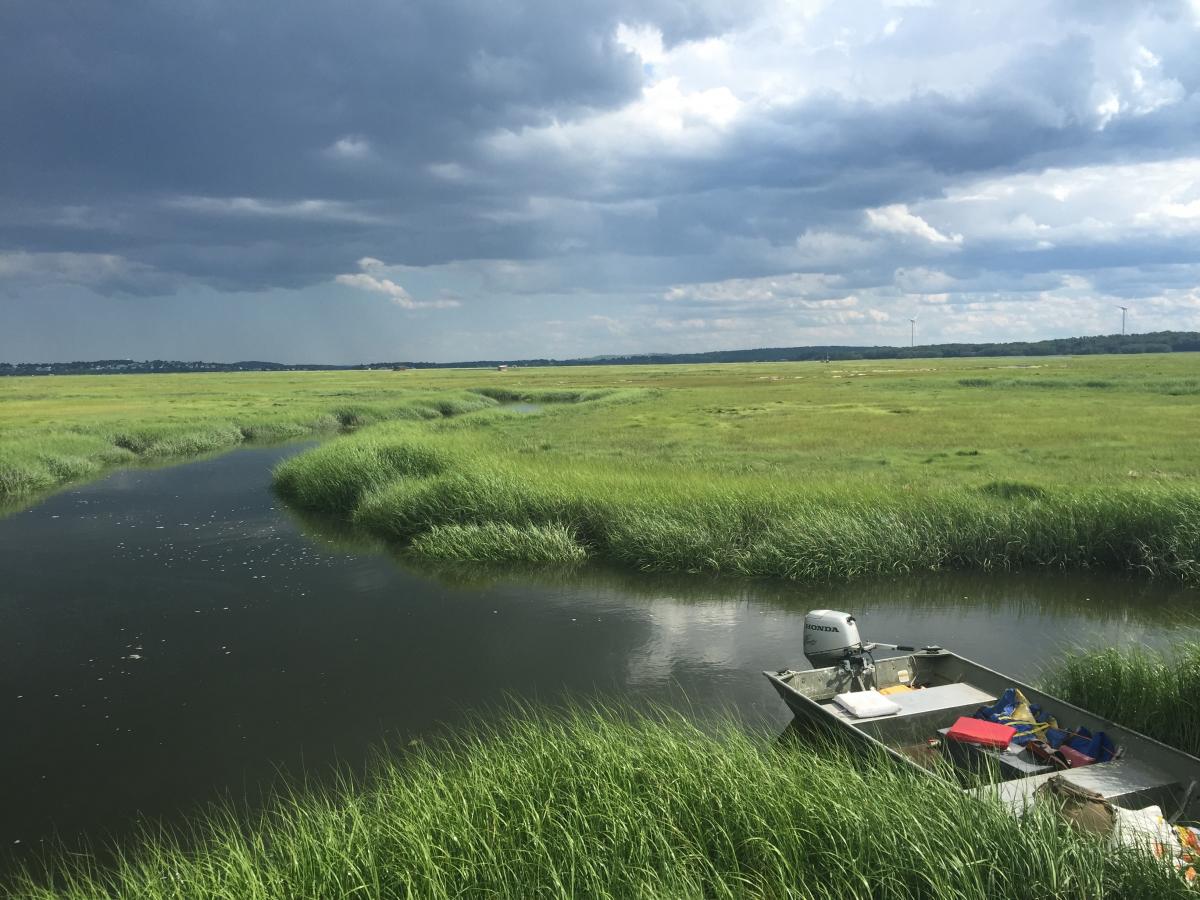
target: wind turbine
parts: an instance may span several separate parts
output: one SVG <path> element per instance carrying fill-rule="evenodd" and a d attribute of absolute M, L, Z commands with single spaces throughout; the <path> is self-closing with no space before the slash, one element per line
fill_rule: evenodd
<path fill-rule="evenodd" d="M 1122 329 L 1121 333 L 1123 337 L 1126 332 L 1126 314 L 1129 307 L 1121 306 L 1116 307 L 1122 310 Z"/>
<path fill-rule="evenodd" d="M 910 341 L 910 346 L 915 347 L 915 326 L 916 318 L 909 318 L 911 328 Z"/>

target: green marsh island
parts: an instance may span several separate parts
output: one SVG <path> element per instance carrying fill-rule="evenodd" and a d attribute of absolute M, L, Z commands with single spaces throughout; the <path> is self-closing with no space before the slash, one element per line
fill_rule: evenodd
<path fill-rule="evenodd" d="M 113 632 L 119 667 L 77 664 L 95 695 L 55 687 L 32 630 L 22 633 L 11 670 L 20 703 L 39 702 L 46 735 L 28 737 L 29 761 L 70 741 L 73 718 L 50 710 L 66 697 L 89 716 L 155 665 L 162 685 L 200 679 L 220 702 L 172 701 L 170 715 L 197 724 L 196 745 L 268 732 L 208 753 L 156 750 L 195 772 L 240 755 L 274 765 L 281 745 L 340 729 L 355 710 L 381 735 L 372 753 L 329 751 L 329 779 L 317 765 L 256 801 L 249 789 L 226 790 L 240 761 L 188 787 L 184 826 L 164 808 L 111 845 L 105 829 L 80 825 L 89 853 L 63 833 L 12 863 L 9 894 L 25 898 L 171 897 L 1194 897 L 1179 873 L 1144 852 L 1114 848 L 1042 811 L 1019 820 L 950 786 L 813 739 L 780 740 L 778 705 L 756 670 L 801 662 L 799 619 L 807 607 L 856 603 L 889 627 L 960 621 L 946 639 L 1001 645 L 1027 681 L 1190 753 L 1200 752 L 1194 706 L 1200 687 L 1200 375 L 1193 353 L 1113 356 L 649 366 L 0 378 L 0 494 L 10 585 L 57 584 L 70 573 L 49 545 L 72 546 L 96 590 L 72 615 Z M 587 625 L 623 685 L 674 685 L 693 696 L 672 707 L 663 694 L 543 699 L 546 681 L 514 682 L 517 702 L 492 704 L 489 672 L 565 648 L 552 678 L 583 693 L 602 678 L 568 636 Z M 458 640 L 450 623 L 420 632 L 441 608 L 464 623 L 480 618 L 476 649 L 396 662 L 404 640 Z M 374 692 L 399 708 L 442 680 L 458 703 L 428 703 L 420 725 L 389 743 L 387 714 L 364 700 Z M 116 766 L 155 760 L 105 714 L 94 742 Z M 151 570 L 159 593 L 136 617 L 116 600 L 124 576 Z M 281 648 L 328 640 L 312 678 L 275 688 L 306 664 Z M 190 634 L 210 640 L 212 655 L 173 669 L 167 649 Z M 251 654 L 217 625 L 237 613 L 263 636 Z M 697 624 L 698 648 L 673 648 L 665 621 Z M 504 621 L 519 613 L 534 640 L 516 651 Z M 735 672 L 757 679 L 754 694 L 720 694 Z M 51 789 L 13 779 L 31 807 Z M 1087 648 L 1095 635 L 1132 638 L 1101 653 Z M 229 504 L 250 484 L 261 494 L 256 507 Z M 152 485 L 166 505 L 148 514 L 142 487 Z M 374 651 L 380 661 L 368 676 L 353 668 Z M 350 601 L 373 589 L 369 617 Z M 341 641 L 338 616 L 362 628 Z M 242 725 L 237 704 L 263 703 Z M 158 709 L 148 693 L 127 708 Z M 17 552 L 17 527 L 34 536 Z"/>

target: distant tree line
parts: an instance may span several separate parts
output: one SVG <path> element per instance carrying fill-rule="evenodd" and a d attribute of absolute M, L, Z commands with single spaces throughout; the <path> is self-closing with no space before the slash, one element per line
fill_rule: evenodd
<path fill-rule="evenodd" d="M 1134 335 L 1116 335 L 1063 338 L 1033 342 L 937 344 L 912 347 L 875 346 L 868 347 L 840 345 L 717 351 L 683 354 L 610 355 L 576 359 L 487 360 L 442 364 L 420 363 L 387 363 L 380 366 L 437 367 L 491 366 L 503 363 L 518 366 L 540 366 L 725 363 L 732 362 L 833 361 L 888 359 L 1017 356 L 1088 355 L 1102 354 L 1188 352 L 1200 351 L 1200 332 L 1178 332 L 1169 331 Z"/>
<path fill-rule="evenodd" d="M 716 351 L 682 354 L 611 355 L 562 360 L 547 358 L 515 360 L 481 360 L 445 363 L 415 362 L 385 362 L 346 366 L 311 364 L 292 365 L 260 361 L 225 363 L 166 361 L 103 360 L 54 363 L 0 363 L 0 375 L 126 374 L 131 373 L 345 370 L 492 367 L 502 364 L 531 367 L 544 366 L 724 363 L 740 362 L 829 361 L 936 358 L 1161 353 L 1200 351 L 1200 332 L 1166 331 L 1142 334 L 1075 337 L 1032 342 L 935 344 L 912 347 L 871 346 L 823 346 Z"/>
<path fill-rule="evenodd" d="M 0 375 L 136 374 L 141 373 L 228 372 L 245 371 L 294 371 L 363 368 L 362 366 L 336 366 L 316 364 L 289 365 L 264 361 L 247 361 L 232 363 L 216 363 L 197 361 L 152 360 L 138 361 L 127 359 L 40 363 L 0 363 Z"/>

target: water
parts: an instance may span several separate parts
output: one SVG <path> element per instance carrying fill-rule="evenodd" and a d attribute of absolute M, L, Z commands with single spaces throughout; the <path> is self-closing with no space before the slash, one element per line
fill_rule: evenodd
<path fill-rule="evenodd" d="M 20 857 L 56 834 L 70 843 L 128 834 L 142 819 L 177 821 L 221 796 L 254 802 L 282 770 L 319 776 L 337 762 L 358 767 L 382 740 L 402 743 L 495 710 L 511 696 L 548 702 L 597 695 L 686 705 L 698 714 L 727 707 L 768 728 L 786 725 L 786 711 L 759 671 L 804 664 L 800 649 L 802 614 L 819 605 L 852 610 L 870 638 L 939 644 L 1028 680 L 1065 644 L 1164 643 L 1180 628 L 1195 628 L 1200 593 L 1161 583 L 1098 577 L 945 576 L 806 588 L 769 583 L 660 578 L 592 570 L 570 575 L 495 575 L 457 568 L 421 574 L 380 550 L 360 547 L 290 515 L 268 491 L 270 467 L 307 445 L 250 449 L 170 469 L 123 471 L 0 520 L 0 707 L 4 746 L 0 782 L 0 847 Z"/>
<path fill-rule="evenodd" d="M 540 412 L 544 405 L 539 403 L 519 402 L 502 404 L 509 411 L 525 414 L 532 414 Z"/>

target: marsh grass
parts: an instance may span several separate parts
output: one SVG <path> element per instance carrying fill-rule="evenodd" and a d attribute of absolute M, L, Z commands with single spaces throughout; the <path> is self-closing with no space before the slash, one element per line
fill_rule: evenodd
<path fill-rule="evenodd" d="M 1149 854 L 1111 848 L 1041 813 L 1015 821 L 997 804 L 973 800 L 954 786 L 875 758 L 857 761 L 835 746 L 792 747 L 725 721 L 700 727 L 671 712 L 638 713 L 591 708 L 563 714 L 524 710 L 492 727 L 478 727 L 377 762 L 369 776 L 326 791 L 296 791 L 247 824 L 231 811 L 210 817 L 184 845 L 160 836 L 125 850 L 110 868 L 78 858 L 55 857 L 46 873 L 26 875 L 11 893 L 15 898 L 76 900 L 108 898 L 451 897 L 979 898 L 1076 897 L 1160 898 L 1190 895 L 1181 880 Z"/>
<path fill-rule="evenodd" d="M 818 364 L 551 368 L 536 370 L 215 375 L 3 380 L 0 385 L 0 494 L 25 495 L 135 459 L 170 459 L 265 436 L 356 429 L 278 470 L 277 489 L 296 508 L 340 515 L 376 537 L 448 557 L 538 556 L 528 536 L 541 533 L 550 542 L 542 557 L 579 554 L 559 537 L 569 532 L 588 557 L 642 570 L 760 575 L 807 580 L 952 569 L 1082 568 L 1141 572 L 1192 581 L 1200 579 L 1200 416 L 1193 396 L 1173 393 L 1196 382 L 1190 355 L 903 362 L 822 366 Z M 519 415 L 503 407 L 516 400 L 543 404 L 537 415 Z"/>
<path fill-rule="evenodd" d="M 992 481 L 979 488 L 982 493 L 1005 500 L 1022 499 L 1043 499 L 1046 495 L 1046 490 L 1036 485 L 1007 481 Z"/>
<path fill-rule="evenodd" d="M 543 375 L 474 390 L 504 402 L 552 396 L 577 401 L 537 417 L 505 417 L 500 411 L 428 424 L 422 434 L 387 424 L 364 433 L 381 442 L 429 441 L 442 455 L 444 467 L 432 476 L 367 476 L 344 513 L 371 535 L 441 557 L 499 561 L 519 543 L 482 537 L 544 529 L 571 533 L 590 558 L 643 570 L 769 576 L 805 581 L 950 569 L 1007 570 L 1044 567 L 1130 571 L 1194 581 L 1200 576 L 1200 490 L 1196 488 L 1200 419 L 1184 398 L 1147 398 L 1183 368 L 1091 360 L 1035 364 L 1036 374 L 1012 366 L 949 366 L 938 375 L 899 366 L 883 370 L 828 370 L 808 366 L 712 367 L 665 371 L 622 369 L 597 370 L 592 381 L 655 386 L 589 394 L 578 388 L 536 392 Z M 356 467 L 338 461 L 355 437 L 313 451 L 312 478 L 343 482 Z M 324 487 L 302 484 L 303 457 L 278 470 L 281 492 L 293 503 L 319 502 Z M 1039 390 L 942 391 L 957 384 L 989 388 L 1010 383 Z M 960 376 L 992 368 L 1006 373 Z"/>
<path fill-rule="evenodd" d="M 480 525 L 437 524 L 416 537 L 411 545 L 412 552 L 431 559 L 488 562 L 500 560 L 530 564 L 545 563 L 572 564 L 587 560 L 587 552 L 571 529 L 560 524 L 514 526 L 500 521 Z"/>
<path fill-rule="evenodd" d="M 300 507 L 341 510 L 372 535 L 436 556 L 477 561 L 577 559 L 582 555 L 645 570 L 767 576 L 806 581 L 948 569 L 1013 570 L 1039 567 L 1128 570 L 1192 581 L 1200 577 L 1200 492 L 1149 485 L 1112 490 L 1073 488 L 1050 492 L 1035 485 L 991 481 L 976 491 L 945 489 L 898 495 L 868 484 L 843 484 L 800 490 L 759 477 L 713 479 L 682 472 L 670 479 L 642 470 L 620 471 L 585 459 L 574 465 L 524 464 L 484 454 L 472 431 L 450 431 L 434 435 L 394 426 L 337 441 L 281 464 L 275 475 L 280 494 Z M 529 544 L 542 536 L 548 544 L 540 555 Z M 411 455 L 429 463 L 396 465 Z"/>
<path fill-rule="evenodd" d="M 24 426 L 7 431 L 0 443 L 0 502 L 55 488 L 60 484 L 96 476 L 112 466 L 147 460 L 162 460 L 195 456 L 232 447 L 247 441 L 277 441 L 393 420 L 426 421 L 494 408 L 497 402 L 473 392 L 459 392 L 436 395 L 406 392 L 383 403 L 303 409 L 273 409 L 261 411 L 262 419 L 195 417 L 179 421 L 174 414 L 157 410 L 151 421 L 79 423 L 53 429 Z"/>
<path fill-rule="evenodd" d="M 1179 396 L 1200 392 L 1200 379 L 1166 379 L 1154 378 L 1124 379 L 1119 381 L 1097 378 L 1084 379 L 1063 377 L 1053 378 L 1026 377 L 999 379 L 993 378 L 960 378 L 957 383 L 961 387 L 1006 389 L 1091 390 L 1133 390 Z"/>
<path fill-rule="evenodd" d="M 426 478 L 444 471 L 448 464 L 447 454 L 419 441 L 390 441 L 371 435 L 366 439 L 340 443 L 338 453 L 305 453 L 275 470 L 275 488 L 301 508 L 313 511 L 348 513 L 354 509 L 363 495 L 400 479 Z"/>
<path fill-rule="evenodd" d="M 1200 698 L 1200 640 L 1182 641 L 1168 651 L 1156 651 L 1141 647 L 1113 648 L 1071 653 L 1046 673 L 1045 682 L 1047 690 L 1073 703 L 1196 756 L 1200 756 L 1200 717 L 1197 713 L 1197 703 Z"/>
<path fill-rule="evenodd" d="M 573 403 L 592 402 L 603 399 L 629 399 L 640 392 L 610 388 L 587 390 L 518 389 L 506 387 L 481 387 L 470 389 L 475 393 L 482 395 L 503 403 Z"/>
<path fill-rule="evenodd" d="M 277 441 L 398 421 L 430 425 L 451 422 L 469 413 L 478 413 L 478 428 L 511 417 L 500 404 L 517 400 L 555 405 L 590 403 L 620 404 L 651 393 L 643 389 L 615 388 L 514 390 L 494 387 L 447 388 L 434 384 L 415 387 L 381 372 L 379 378 L 359 373 L 306 373 L 301 375 L 78 377 L 64 380 L 68 387 L 83 386 L 83 394 L 61 392 L 61 380 L 8 378 L 0 380 L 0 503 L 46 491 L 62 484 L 96 476 L 115 465 L 190 457 L 233 447 L 248 441 Z M 36 384 L 38 391 L 3 391 L 12 384 Z"/>

